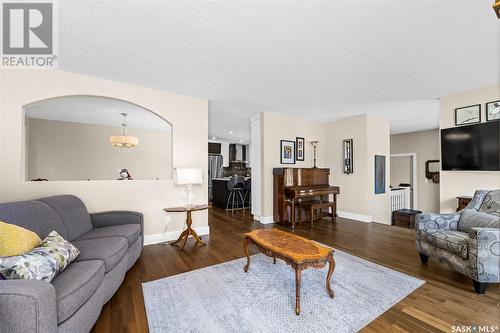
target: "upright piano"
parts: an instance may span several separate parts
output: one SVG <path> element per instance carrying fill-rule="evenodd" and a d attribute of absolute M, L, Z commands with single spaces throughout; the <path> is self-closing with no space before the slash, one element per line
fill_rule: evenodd
<path fill-rule="evenodd" d="M 294 211 L 296 204 L 302 200 L 319 200 L 328 201 L 330 195 L 333 195 L 334 207 L 332 214 L 336 217 L 336 195 L 340 193 L 339 187 L 335 186 L 330 186 L 329 181 L 330 169 L 326 168 L 273 168 L 273 199 L 274 221 L 283 224 L 292 224 L 292 210 Z"/>

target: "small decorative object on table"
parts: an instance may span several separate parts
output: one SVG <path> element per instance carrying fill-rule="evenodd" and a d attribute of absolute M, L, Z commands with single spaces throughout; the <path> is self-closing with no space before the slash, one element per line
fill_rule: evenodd
<path fill-rule="evenodd" d="M 194 211 L 199 211 L 203 210 L 208 209 L 208 205 L 204 204 L 205 205 L 191 205 L 183 207 L 179 207 L 165 208 L 164 211 L 167 212 L 186 212 L 187 216 L 186 217 L 186 222 L 187 228 L 181 234 L 177 240 L 169 244 L 173 246 L 183 240 L 183 245 L 178 249 L 182 250 L 186 244 L 188 239 L 191 234 L 197 243 L 198 244 L 207 245 L 201 239 L 196 232 L 192 227 L 192 220 L 191 213 Z"/>
<path fill-rule="evenodd" d="M 349 174 L 353 173 L 353 139 L 347 139 L 343 140 L 343 146 L 344 150 L 343 155 L 343 170 L 344 174 Z"/>
<path fill-rule="evenodd" d="M 117 180 L 131 180 L 133 179 L 131 175 L 127 169 L 120 169 L 119 172 L 120 178 Z"/>
<path fill-rule="evenodd" d="M 295 164 L 295 141 L 284 140 L 280 140 L 280 163 L 283 164 Z"/>
<path fill-rule="evenodd" d="M 247 273 L 250 265 L 249 244 L 253 243 L 260 249 L 263 254 L 273 258 L 274 263 L 276 264 L 276 258 L 283 260 L 295 270 L 296 288 L 296 299 L 295 310 L 296 316 L 300 314 L 301 271 L 310 267 L 319 268 L 324 268 L 328 262 L 329 267 L 326 279 L 326 288 L 328 295 L 333 299 L 334 293 L 330 285 L 330 280 L 335 266 L 335 262 L 333 257 L 334 249 L 323 246 L 305 238 L 273 228 L 274 229 L 258 229 L 245 234 L 243 247 L 247 258 L 247 263 L 243 270 Z"/>
<path fill-rule="evenodd" d="M 460 125 L 465 125 L 469 124 L 480 123 L 481 119 L 481 105 L 479 104 L 475 104 L 477 105 L 473 105 L 464 107 L 456 108 L 455 111 L 455 125 L 459 126 Z"/>
<path fill-rule="evenodd" d="M 296 137 L 296 160 L 299 161 L 304 161 L 305 159 L 305 139 L 302 137 Z"/>
<path fill-rule="evenodd" d="M 487 121 L 498 120 L 500 119 L 500 100 L 496 101 L 494 101 L 492 102 L 486 103 L 486 119 Z"/>

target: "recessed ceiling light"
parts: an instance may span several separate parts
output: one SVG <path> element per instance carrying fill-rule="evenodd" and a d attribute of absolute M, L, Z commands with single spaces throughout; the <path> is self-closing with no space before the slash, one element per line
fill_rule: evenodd
<path fill-rule="evenodd" d="M 233 131 L 229 131 L 229 134 L 233 134 L 234 132 Z"/>
<path fill-rule="evenodd" d="M 239 140 L 240 144 L 241 143 L 245 142 L 243 140 Z"/>
<path fill-rule="evenodd" d="M 216 140 L 216 137 L 212 137 L 212 140 Z"/>

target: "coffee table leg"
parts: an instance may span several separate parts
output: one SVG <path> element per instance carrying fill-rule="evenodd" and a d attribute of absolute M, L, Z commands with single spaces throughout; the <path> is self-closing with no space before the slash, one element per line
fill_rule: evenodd
<path fill-rule="evenodd" d="M 250 262 L 250 257 L 248 249 L 249 239 L 250 238 L 245 237 L 244 241 L 243 246 L 244 251 L 247 258 L 247 263 L 244 267 L 244 272 L 247 272 L 249 268 Z"/>
<path fill-rule="evenodd" d="M 295 268 L 296 288 L 296 302 L 295 311 L 296 315 L 299 315 L 300 313 L 300 299 L 301 279 L 301 269 L 297 267 L 298 268 Z"/>
<path fill-rule="evenodd" d="M 328 259 L 329 264 L 328 275 L 327 273 L 326 284 L 326 288 L 328 293 L 331 298 L 334 298 L 334 293 L 331 287 L 330 283 L 331 277 L 335 267 L 335 262 L 333 258 L 333 255 L 331 255 Z"/>

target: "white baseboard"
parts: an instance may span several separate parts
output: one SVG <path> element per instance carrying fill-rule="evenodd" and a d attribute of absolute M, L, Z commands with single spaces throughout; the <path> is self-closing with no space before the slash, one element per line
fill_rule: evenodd
<path fill-rule="evenodd" d="M 359 214 L 347 212 L 338 211 L 337 213 L 338 217 L 354 220 L 363 222 L 370 223 L 373 221 L 372 216 Z"/>
<path fill-rule="evenodd" d="M 273 216 L 260 216 L 254 215 L 254 220 L 256 220 L 260 222 L 262 224 L 269 224 L 274 223 L 274 219 Z"/>
<path fill-rule="evenodd" d="M 166 242 L 175 240 L 179 237 L 183 230 L 177 230 L 179 231 L 174 231 L 163 233 L 162 233 L 147 235 L 144 238 L 144 245 L 148 245 Z M 197 227 L 193 228 L 199 236 L 209 235 L 209 226 L 204 226 L 202 227 Z"/>

